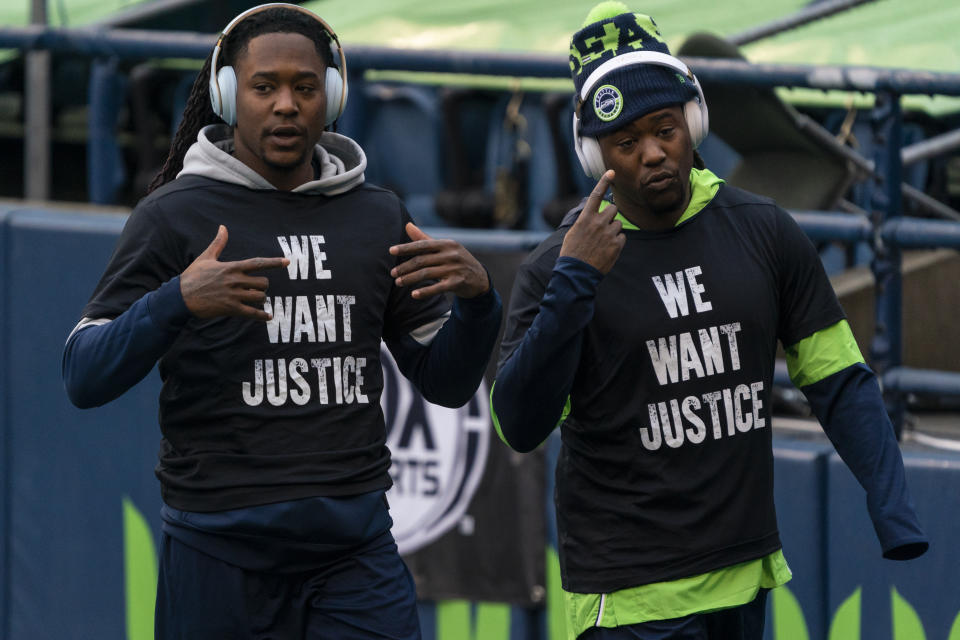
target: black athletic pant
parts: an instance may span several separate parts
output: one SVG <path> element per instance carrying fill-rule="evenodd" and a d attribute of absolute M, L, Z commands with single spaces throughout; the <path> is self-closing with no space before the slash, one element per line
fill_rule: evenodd
<path fill-rule="evenodd" d="M 265 573 L 241 569 L 194 549 L 163 533 L 155 621 L 156 640 L 419 640 L 421 636 L 413 581 L 393 542 L 347 557 L 315 571 L 286 574 Z"/>

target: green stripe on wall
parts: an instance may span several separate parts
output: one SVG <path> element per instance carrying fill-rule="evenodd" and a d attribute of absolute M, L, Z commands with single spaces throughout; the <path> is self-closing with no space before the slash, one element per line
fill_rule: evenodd
<path fill-rule="evenodd" d="M 508 640 L 510 636 L 510 605 L 499 603 L 480 602 L 475 605 L 465 600 L 446 600 L 436 604 L 436 640 Z"/>
<path fill-rule="evenodd" d="M 954 621 L 950 632 L 947 640 L 960 640 L 960 614 L 958 614 Z"/>
<path fill-rule="evenodd" d="M 773 630 L 775 640 L 809 640 L 809 635 L 802 609 L 796 598 L 785 585 L 772 590 Z"/>
<path fill-rule="evenodd" d="M 558 554 L 555 548 L 547 544 L 546 551 L 546 566 L 547 629 L 549 640 L 567 640 L 567 627 Z"/>
<path fill-rule="evenodd" d="M 861 587 L 859 587 L 837 608 L 830 626 L 829 635 L 829 640 L 860 640 Z"/>
<path fill-rule="evenodd" d="M 126 618 L 126 640 L 152 640 L 154 636 L 154 609 L 158 575 L 156 550 L 150 528 L 142 514 L 128 498 L 124 497 L 122 501 L 123 515 L 124 564 Z"/>
<path fill-rule="evenodd" d="M 914 607 L 901 596 L 895 587 L 891 587 L 891 605 L 894 640 L 926 640 L 924 629 Z"/>

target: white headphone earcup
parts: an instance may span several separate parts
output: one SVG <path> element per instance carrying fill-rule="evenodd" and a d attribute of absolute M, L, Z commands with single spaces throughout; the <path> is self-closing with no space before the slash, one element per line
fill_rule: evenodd
<path fill-rule="evenodd" d="M 581 162 L 583 165 L 586 173 L 594 179 L 599 180 L 606 170 L 603 161 L 599 143 L 596 138 L 588 136 L 580 136 L 580 148 Z"/>
<path fill-rule="evenodd" d="M 574 148 L 579 161 L 586 175 L 598 180 L 605 171 L 598 141 L 592 137 L 584 137 L 580 135 L 578 118 L 575 112 L 573 118 L 573 136 Z"/>
<path fill-rule="evenodd" d="M 326 70 L 325 79 L 325 91 L 326 105 L 325 124 L 328 126 L 337 120 L 341 114 L 341 104 L 345 105 L 346 101 L 346 86 L 338 70 L 334 67 L 328 66 Z"/>
<path fill-rule="evenodd" d="M 709 122 L 707 109 L 705 104 L 701 104 L 700 100 L 696 98 L 685 103 L 684 108 L 684 112 L 693 148 L 696 149 L 703 141 L 707 136 L 709 128 Z"/>
<path fill-rule="evenodd" d="M 217 72 L 217 84 L 219 88 L 219 100 L 213 99 L 216 92 L 215 88 L 211 88 L 211 104 L 215 113 L 220 116 L 222 120 L 231 126 L 236 125 L 236 107 L 237 81 L 234 69 L 230 66 L 224 66 Z"/>

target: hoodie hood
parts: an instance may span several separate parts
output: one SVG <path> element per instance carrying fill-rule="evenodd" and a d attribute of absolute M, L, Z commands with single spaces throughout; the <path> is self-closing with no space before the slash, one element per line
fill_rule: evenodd
<path fill-rule="evenodd" d="M 205 126 L 198 134 L 197 140 L 188 150 L 184 158 L 183 168 L 177 177 L 185 175 L 197 175 L 253 189 L 272 190 L 277 189 L 262 176 L 234 156 L 234 145 L 231 127 L 223 123 Z M 294 188 L 293 192 L 331 196 L 344 193 L 362 184 L 367 161 L 362 148 L 353 140 L 345 136 L 328 131 L 323 133 L 314 151 L 314 158 L 320 169 L 320 177 Z"/>

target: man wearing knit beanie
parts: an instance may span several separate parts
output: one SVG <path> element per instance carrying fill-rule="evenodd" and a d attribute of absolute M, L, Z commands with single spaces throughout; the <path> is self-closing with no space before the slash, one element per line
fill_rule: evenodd
<path fill-rule="evenodd" d="M 579 108 L 581 135 L 599 137 L 613 132 L 649 112 L 672 105 L 685 103 L 698 98 L 698 92 L 689 77 L 672 68 L 656 64 L 628 64 L 594 78 L 587 87 L 589 94 L 583 95 L 583 103 Z M 670 52 L 653 19 L 643 14 L 626 12 L 596 20 L 592 19 L 608 9 L 618 10 L 627 8 L 618 2 L 608 2 L 600 4 L 588 17 L 588 23 L 573 36 L 570 49 L 570 64 L 577 97 L 581 96 L 587 82 L 602 65 L 630 53 L 657 54 L 664 57 L 670 56 Z"/>
<path fill-rule="evenodd" d="M 816 252 L 791 216 L 770 200 L 730 186 L 705 168 L 694 168 L 694 149 L 707 133 L 706 106 L 693 73 L 671 54 L 653 19 L 614 1 L 598 5 L 572 39 L 570 60 L 577 100 L 573 124 L 576 150 L 585 171 L 599 180 L 594 190 L 526 260 L 516 277 L 490 405 L 501 439 L 519 451 L 533 450 L 559 425 L 563 443 L 556 473 L 558 547 L 570 639 L 718 640 L 763 638 L 766 593 L 792 578 L 781 547 L 773 501 L 773 466 L 770 408 L 777 340 L 783 344 L 792 381 L 802 390 L 838 452 L 861 483 L 884 559 L 905 560 L 919 556 L 929 547 L 908 491 L 899 449 L 873 372 L 866 366 Z"/>

